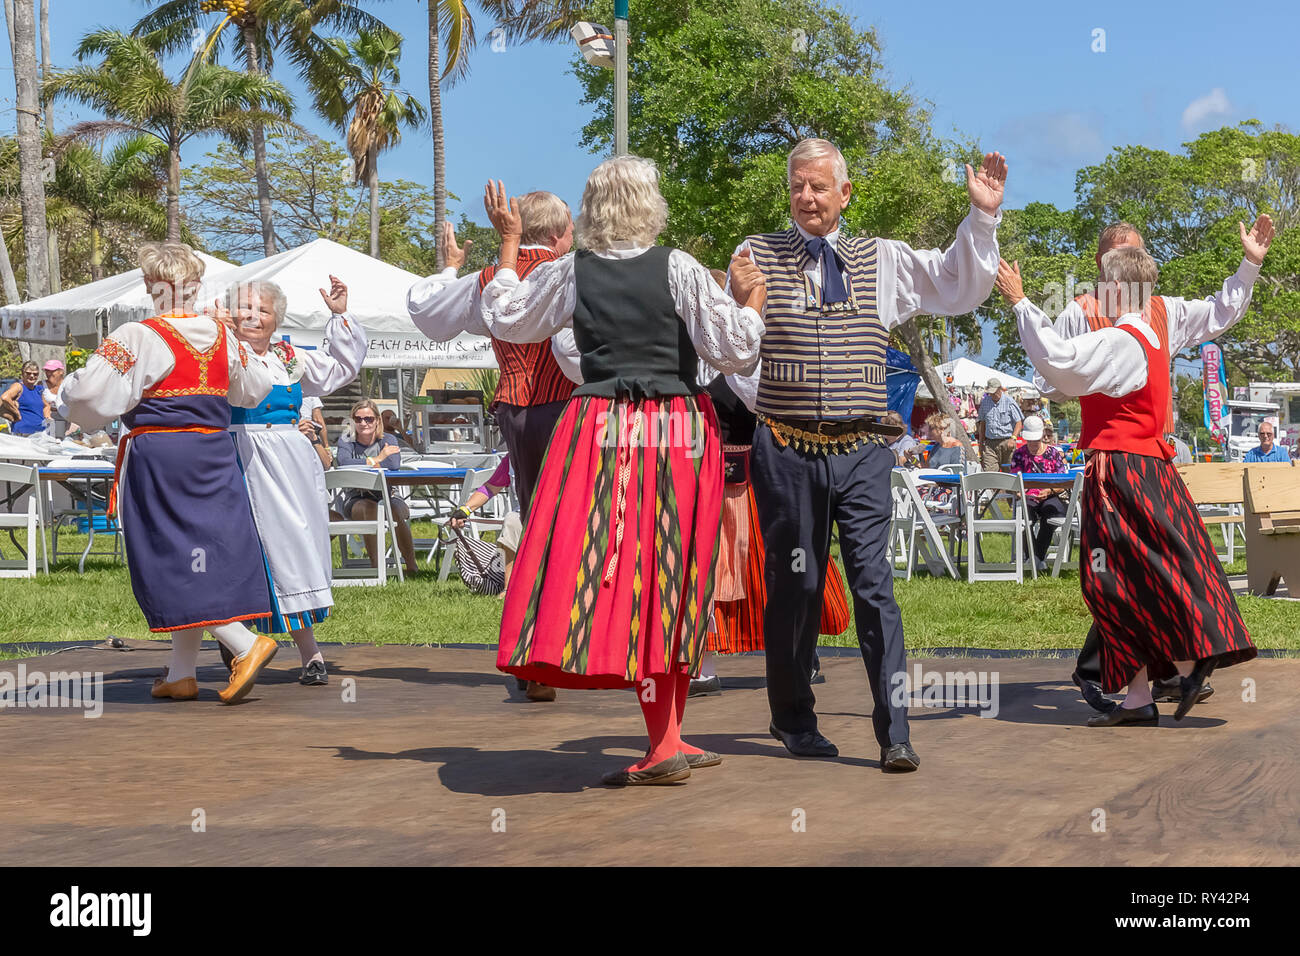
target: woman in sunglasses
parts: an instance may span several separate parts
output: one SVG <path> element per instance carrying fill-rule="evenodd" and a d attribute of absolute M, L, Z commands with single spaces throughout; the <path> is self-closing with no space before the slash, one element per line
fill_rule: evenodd
<path fill-rule="evenodd" d="M 383 430 L 378 409 L 373 401 L 366 399 L 354 405 L 351 414 L 355 437 L 340 439 L 335 459 L 338 467 L 366 467 L 398 470 L 401 465 L 399 442 L 396 436 Z M 418 569 L 409 521 L 410 515 L 405 500 L 390 495 L 398 545 L 407 573 L 413 573 Z M 344 520 L 372 520 L 377 516 L 379 493 L 349 488 L 338 508 Z M 365 544 L 372 566 L 377 564 L 376 543 L 374 535 L 365 537 Z"/>

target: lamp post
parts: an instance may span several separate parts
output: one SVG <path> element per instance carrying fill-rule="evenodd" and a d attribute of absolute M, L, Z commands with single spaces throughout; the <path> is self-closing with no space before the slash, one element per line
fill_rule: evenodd
<path fill-rule="evenodd" d="M 615 0 L 615 156 L 622 156 L 628 154 L 628 61 L 627 56 L 629 0 Z"/>

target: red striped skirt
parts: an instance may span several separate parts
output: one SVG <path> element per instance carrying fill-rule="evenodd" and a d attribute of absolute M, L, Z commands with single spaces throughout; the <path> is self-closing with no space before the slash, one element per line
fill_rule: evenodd
<path fill-rule="evenodd" d="M 1217 657 L 1217 668 L 1253 659 L 1256 655 L 1220 561 L 1182 478 L 1168 461 L 1129 453 L 1094 452 L 1087 462 L 1081 506 L 1081 578 L 1083 597 L 1099 628 L 1102 685 L 1109 694 L 1120 691 L 1144 665 L 1152 679 L 1172 677 L 1176 672 L 1172 662 Z"/>
<path fill-rule="evenodd" d="M 752 485 L 726 485 L 721 550 L 718 566 L 718 589 L 713 622 L 716 628 L 708 630 L 706 650 L 727 654 L 764 650 L 764 615 L 767 595 L 764 580 L 764 549 Z M 818 633 L 837 635 L 843 633 L 849 625 L 850 617 L 843 580 L 836 561 L 831 559 L 828 564 Z M 735 599 L 723 600 L 734 593 Z"/>
<path fill-rule="evenodd" d="M 648 676 L 682 672 L 698 674 L 711 607 L 723 485 L 721 447 L 716 417 L 709 397 L 704 395 L 625 401 L 589 396 L 571 398 L 550 441 L 504 603 L 497 667 L 518 677 L 562 688 L 612 688 L 632 686 Z"/>

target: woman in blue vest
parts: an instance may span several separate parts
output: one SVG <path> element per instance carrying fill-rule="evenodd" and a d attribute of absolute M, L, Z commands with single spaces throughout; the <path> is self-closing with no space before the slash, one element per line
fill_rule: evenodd
<path fill-rule="evenodd" d="M 356 379 L 367 351 L 367 337 L 360 323 L 347 317 L 347 286 L 331 275 L 331 291 L 319 290 L 331 314 L 322 349 L 296 351 L 288 342 L 271 340 L 288 307 L 284 292 L 273 282 L 257 280 L 238 284 L 229 291 L 227 301 L 234 314 L 223 312 L 222 319 L 233 324 L 236 336 L 270 365 L 275 383 L 266 398 L 254 408 L 233 408 L 231 425 L 272 586 L 271 616 L 250 623 L 267 634 L 292 634 L 303 665 L 300 684 L 321 685 L 328 683 L 323 657 L 315 641 L 313 625 L 325 619 L 332 604 L 327 496 L 321 459 L 313 447 L 322 441 L 313 422 L 301 412 L 304 395 L 327 395 Z"/>
<path fill-rule="evenodd" d="M 0 407 L 14 420 L 11 429 L 13 434 L 22 436 L 31 435 L 42 431 L 47 420 L 51 417 L 49 404 L 44 400 L 44 386 L 39 382 L 40 370 L 37 362 L 29 361 L 23 364 L 19 381 L 12 384 L 0 398 Z"/>

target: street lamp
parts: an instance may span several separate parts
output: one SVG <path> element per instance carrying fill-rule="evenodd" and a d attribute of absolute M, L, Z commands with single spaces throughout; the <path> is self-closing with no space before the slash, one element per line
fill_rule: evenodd
<path fill-rule="evenodd" d="M 615 155 L 624 155 L 628 153 L 627 116 L 628 69 L 627 58 L 629 0 L 615 0 L 615 29 L 613 35 L 602 25 L 586 21 L 575 23 L 570 32 L 587 62 L 603 68 L 613 68 L 615 72 Z"/>

